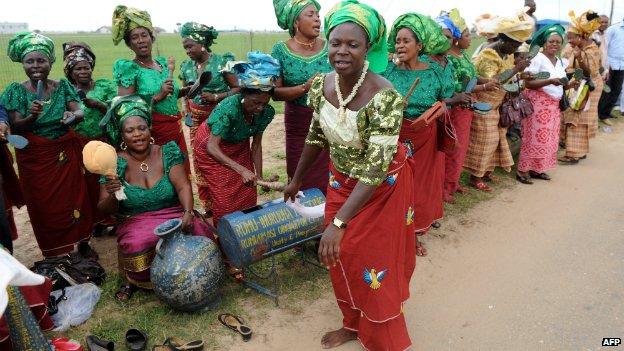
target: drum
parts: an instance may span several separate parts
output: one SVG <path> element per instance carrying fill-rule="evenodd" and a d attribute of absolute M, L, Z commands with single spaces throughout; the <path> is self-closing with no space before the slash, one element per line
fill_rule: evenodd
<path fill-rule="evenodd" d="M 231 265 L 238 268 L 242 268 L 258 261 L 294 247 L 319 236 L 323 230 L 324 217 L 311 219 L 303 217 L 284 203 L 282 197 L 273 201 L 262 204 L 249 209 L 228 214 L 220 219 L 217 229 L 220 244 Z M 301 204 L 307 207 L 316 206 L 325 203 L 325 197 L 320 190 L 314 188 L 303 191 Z"/>

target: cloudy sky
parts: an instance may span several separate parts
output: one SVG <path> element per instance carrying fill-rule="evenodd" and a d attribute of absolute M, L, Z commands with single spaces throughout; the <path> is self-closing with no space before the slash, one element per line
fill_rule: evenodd
<path fill-rule="evenodd" d="M 167 1 L 145 0 L 122 0 L 125 5 L 149 10 L 154 24 L 171 32 L 179 22 L 195 21 L 211 25 L 219 29 L 278 30 L 271 0 L 189 0 Z M 0 14 L 0 22 L 28 22 L 30 29 L 39 29 L 45 31 L 92 31 L 103 25 L 110 25 L 112 12 L 120 0 L 32 0 L 26 1 L 4 0 Z M 430 15 L 437 15 L 441 9 L 459 8 L 463 16 L 470 22 L 475 17 L 484 12 L 503 14 L 512 12 L 514 7 L 521 8 L 524 0 L 364 0 L 382 13 L 389 25 L 399 15 L 406 12 L 418 12 Z M 588 9 L 587 5 L 591 3 L 592 8 L 599 13 L 609 13 L 611 0 L 537 0 L 538 9 L 536 14 L 538 18 L 567 19 L 567 12 L 572 9 L 580 13 Z M 615 0 L 614 17 L 620 22 L 624 16 L 624 0 Z M 322 16 L 337 0 L 319 0 L 322 6 Z"/>

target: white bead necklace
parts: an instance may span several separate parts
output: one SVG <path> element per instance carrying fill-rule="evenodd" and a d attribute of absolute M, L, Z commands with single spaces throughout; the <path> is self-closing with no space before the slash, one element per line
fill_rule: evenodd
<path fill-rule="evenodd" d="M 346 117 L 346 106 L 353 100 L 364 81 L 369 67 L 369 62 L 365 61 L 361 75 L 356 83 L 353 88 L 349 96 L 345 100 L 340 89 L 339 80 L 339 76 L 337 72 L 335 75 L 335 87 L 337 95 L 339 106 L 339 118 L 343 121 Z"/>

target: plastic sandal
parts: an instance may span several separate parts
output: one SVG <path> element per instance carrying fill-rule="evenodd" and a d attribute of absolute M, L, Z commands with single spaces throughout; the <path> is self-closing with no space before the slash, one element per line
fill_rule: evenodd
<path fill-rule="evenodd" d="M 245 321 L 240 317 L 233 315 L 229 313 L 219 314 L 218 318 L 221 323 L 228 328 L 238 333 L 243 337 L 243 341 L 249 341 L 252 335 L 252 329 L 245 325 Z"/>
<path fill-rule="evenodd" d="M 184 341 L 179 339 L 175 337 L 170 337 L 164 342 L 164 346 L 169 346 L 175 351 L 200 351 L 204 349 L 204 342 L 201 340 L 197 340 L 189 342 Z"/>
<path fill-rule="evenodd" d="M 479 181 L 472 183 L 472 186 L 476 188 L 477 190 L 485 192 L 491 192 L 492 190 L 488 185 L 483 182 L 484 181 L 479 180 Z"/>
<path fill-rule="evenodd" d="M 129 329 L 126 333 L 125 337 L 126 343 L 128 350 L 133 351 L 145 351 L 147 344 L 147 335 L 143 332 L 137 329 Z"/>

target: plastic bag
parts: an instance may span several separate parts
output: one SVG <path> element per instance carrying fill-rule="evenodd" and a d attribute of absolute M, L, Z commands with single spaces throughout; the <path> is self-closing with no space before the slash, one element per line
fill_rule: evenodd
<path fill-rule="evenodd" d="M 302 205 L 299 198 L 304 196 L 302 192 L 299 192 L 297 197 L 294 202 L 289 200 L 285 204 L 292 209 L 304 218 L 309 219 L 315 219 L 323 217 L 325 208 L 325 203 L 314 206 L 309 207 Z"/>
<path fill-rule="evenodd" d="M 65 297 L 58 302 L 58 312 L 51 317 L 56 327 L 53 331 L 66 331 L 72 326 L 77 326 L 88 320 L 92 314 L 94 309 L 100 298 L 101 294 L 100 289 L 95 285 L 91 283 L 65 287 Z M 62 294 L 62 290 L 56 290 L 51 293 L 57 300 Z"/>

